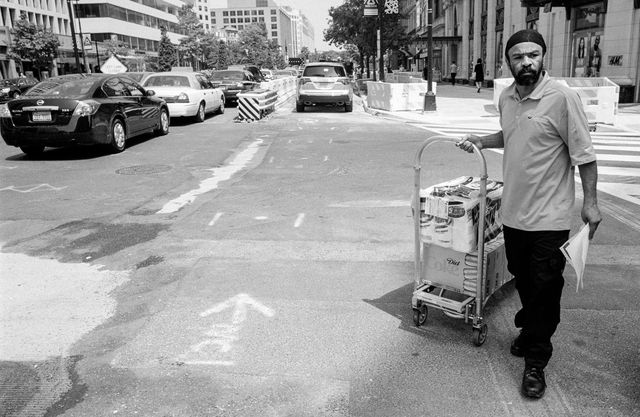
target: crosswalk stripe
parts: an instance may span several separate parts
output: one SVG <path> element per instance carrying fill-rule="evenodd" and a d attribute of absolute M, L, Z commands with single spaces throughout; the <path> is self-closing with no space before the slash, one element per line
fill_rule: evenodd
<path fill-rule="evenodd" d="M 597 160 L 607 161 L 630 162 L 640 162 L 640 155 L 636 156 L 637 155 L 619 155 L 615 154 L 597 153 Z"/>
<path fill-rule="evenodd" d="M 640 177 L 640 168 L 614 167 L 616 166 L 598 166 L 598 174 L 601 175 L 624 176 L 636 177 Z"/>
<path fill-rule="evenodd" d="M 616 140 L 606 140 L 592 139 L 592 143 L 597 144 L 618 145 L 635 145 L 640 146 L 640 141 L 636 141 Z"/>
<path fill-rule="evenodd" d="M 604 145 L 594 144 L 594 148 L 597 150 L 621 151 L 623 151 L 640 152 L 640 145 L 638 146 L 614 146 Z"/>

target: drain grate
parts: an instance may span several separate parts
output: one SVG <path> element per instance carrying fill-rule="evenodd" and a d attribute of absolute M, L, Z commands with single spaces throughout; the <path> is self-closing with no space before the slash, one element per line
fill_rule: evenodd
<path fill-rule="evenodd" d="M 116 170 L 116 173 L 122 175 L 134 175 L 155 174 L 165 172 L 171 170 L 171 166 L 165 165 L 139 165 L 135 166 L 127 167 Z"/>

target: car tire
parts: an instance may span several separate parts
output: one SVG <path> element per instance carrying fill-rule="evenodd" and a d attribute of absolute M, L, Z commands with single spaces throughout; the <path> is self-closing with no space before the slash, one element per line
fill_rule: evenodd
<path fill-rule="evenodd" d="M 353 104 L 345 104 L 345 112 L 352 112 L 353 110 Z"/>
<path fill-rule="evenodd" d="M 125 148 L 126 140 L 126 129 L 124 123 L 121 118 L 115 118 L 112 123 L 109 131 L 110 137 L 110 142 L 109 144 L 113 152 L 116 153 L 122 152 Z"/>
<path fill-rule="evenodd" d="M 217 114 L 224 114 L 225 110 L 225 101 L 224 97 L 221 97 L 221 100 L 220 105 L 216 113 Z"/>
<path fill-rule="evenodd" d="M 304 112 L 305 109 L 305 105 L 302 103 L 296 103 L 296 110 L 299 114 L 300 113 Z"/>
<path fill-rule="evenodd" d="M 20 146 L 20 148 L 24 154 L 30 157 L 37 156 L 41 155 L 44 151 L 45 146 L 43 145 L 22 145 L 24 146 Z"/>
<path fill-rule="evenodd" d="M 196 114 L 195 119 L 196 122 L 201 123 L 205 121 L 206 114 L 205 113 L 205 105 L 203 101 L 199 106 Z"/>
<path fill-rule="evenodd" d="M 167 135 L 169 133 L 170 119 L 169 113 L 167 109 L 162 107 L 159 120 L 159 128 L 155 130 L 156 135 L 161 136 Z"/>

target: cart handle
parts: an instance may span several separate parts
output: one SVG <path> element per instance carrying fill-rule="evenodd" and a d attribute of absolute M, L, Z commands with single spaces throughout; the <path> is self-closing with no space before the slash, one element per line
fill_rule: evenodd
<path fill-rule="evenodd" d="M 486 211 L 486 200 L 487 170 L 486 159 L 479 148 L 475 144 L 471 143 L 474 153 L 481 165 L 480 186 L 479 218 L 477 247 L 478 257 L 478 268 L 476 289 L 475 313 L 473 320 L 475 326 L 481 319 L 481 310 L 483 302 L 483 296 L 484 286 L 483 282 L 484 274 L 484 234 Z M 426 148 L 436 143 L 450 143 L 457 144 L 460 140 L 456 138 L 447 136 L 434 136 L 427 139 L 420 147 L 416 153 L 414 164 L 414 196 L 413 200 L 414 220 L 415 266 L 415 288 L 419 285 L 422 275 L 422 252 L 420 236 L 420 193 L 421 171 L 421 159 Z"/>

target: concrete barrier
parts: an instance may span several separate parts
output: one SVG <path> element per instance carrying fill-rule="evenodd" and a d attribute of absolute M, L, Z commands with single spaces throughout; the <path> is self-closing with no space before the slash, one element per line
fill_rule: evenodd
<path fill-rule="evenodd" d="M 584 77 L 551 77 L 554 79 L 566 85 L 577 92 L 580 98 L 589 123 L 592 127 L 599 123 L 606 124 L 614 124 L 618 107 L 619 93 L 620 89 L 618 85 L 605 77 L 588 78 Z M 513 83 L 514 78 L 501 78 L 494 80 L 494 93 L 493 98 L 494 106 L 498 109 L 498 102 L 502 91 Z"/>
<path fill-rule="evenodd" d="M 266 115 L 275 109 L 275 104 L 278 98 L 278 92 L 269 90 L 259 89 L 251 92 L 238 94 L 238 105 L 239 115 L 233 120 L 239 122 L 246 121 L 250 122 L 262 119 Z"/>
<path fill-rule="evenodd" d="M 298 78 L 294 76 L 286 77 L 260 83 L 261 88 L 272 91 L 276 91 L 278 95 L 277 100 L 275 104 L 275 108 L 278 108 L 288 101 L 291 97 L 295 95 L 296 93 L 297 82 Z"/>
<path fill-rule="evenodd" d="M 399 83 L 367 82 L 367 106 L 371 108 L 389 111 L 401 111 L 424 110 L 424 97 L 428 89 L 428 83 L 423 80 L 419 82 Z M 432 82 L 432 90 L 435 95 L 437 83 Z"/>

